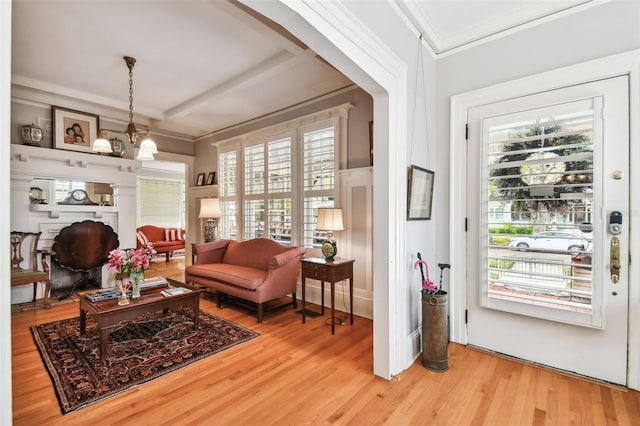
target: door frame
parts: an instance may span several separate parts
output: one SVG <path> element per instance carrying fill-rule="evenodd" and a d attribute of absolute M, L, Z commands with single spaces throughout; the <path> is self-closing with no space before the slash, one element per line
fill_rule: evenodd
<path fill-rule="evenodd" d="M 617 76 L 625 75 L 629 76 L 630 128 L 630 155 L 632 166 L 634 160 L 640 162 L 640 48 L 631 51 L 491 86 L 451 97 L 450 124 L 450 204 L 451 220 L 449 230 L 450 247 L 449 256 L 451 264 L 457 266 L 450 271 L 451 291 L 452 297 L 450 303 L 451 341 L 463 344 L 467 343 L 465 313 L 467 305 L 466 288 L 467 284 L 466 255 L 467 251 L 465 226 L 467 169 L 466 164 L 466 135 L 467 112 L 470 108 L 518 97 Z M 640 286 L 632 284 L 640 282 L 640 269 L 629 264 L 629 298 L 628 361 L 627 382 L 629 388 L 640 390 Z M 640 197 L 631 195 L 640 187 L 640 174 L 629 173 L 630 207 L 629 224 L 631 230 L 640 225 Z M 640 253 L 640 239 L 630 239 L 629 246 L 630 253 Z"/>

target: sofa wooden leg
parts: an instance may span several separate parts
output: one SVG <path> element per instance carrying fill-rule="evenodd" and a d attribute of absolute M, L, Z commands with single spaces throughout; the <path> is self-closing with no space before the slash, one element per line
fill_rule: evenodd
<path fill-rule="evenodd" d="M 217 308 L 221 308 L 222 307 L 222 303 L 223 293 L 218 291 L 217 294 Z"/>
<path fill-rule="evenodd" d="M 260 324 L 262 323 L 263 313 L 263 303 L 258 303 L 257 306 L 257 323 Z"/>
<path fill-rule="evenodd" d="M 293 308 L 296 309 L 297 309 L 297 299 L 295 291 L 293 294 L 292 292 L 292 300 Z"/>
<path fill-rule="evenodd" d="M 166 261 L 167 263 L 170 262 L 170 253 L 168 252 L 166 252 Z"/>

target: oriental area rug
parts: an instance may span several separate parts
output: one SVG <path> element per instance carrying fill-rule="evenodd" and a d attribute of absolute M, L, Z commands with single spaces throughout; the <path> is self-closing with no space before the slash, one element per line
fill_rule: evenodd
<path fill-rule="evenodd" d="M 79 335 L 79 317 L 31 326 L 34 340 L 53 383 L 63 414 L 82 408 L 222 351 L 255 338 L 260 334 L 200 310 L 199 329 L 194 331 L 192 310 L 180 310 L 171 310 L 165 315 L 160 312 L 144 314 L 135 321 L 124 323 L 109 335 L 108 343 L 110 351 L 107 360 L 101 361 L 99 352 L 100 342 L 98 330 L 91 316 L 87 316 L 86 333 L 83 337 Z"/>

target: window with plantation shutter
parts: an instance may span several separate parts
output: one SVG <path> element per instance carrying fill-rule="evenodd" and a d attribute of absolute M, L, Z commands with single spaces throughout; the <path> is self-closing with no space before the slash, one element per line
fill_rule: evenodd
<path fill-rule="evenodd" d="M 333 207 L 337 196 L 337 168 L 338 136 L 341 120 L 334 112 L 343 113 L 345 124 L 347 108 L 343 106 L 309 117 L 247 134 L 219 146 L 219 184 L 222 216 L 219 222 L 220 238 L 236 238 L 242 240 L 260 237 L 265 237 L 286 245 L 303 245 L 307 247 L 319 247 L 325 236 L 323 232 L 315 230 L 318 207 Z M 243 161 L 237 161 L 241 153 Z"/>

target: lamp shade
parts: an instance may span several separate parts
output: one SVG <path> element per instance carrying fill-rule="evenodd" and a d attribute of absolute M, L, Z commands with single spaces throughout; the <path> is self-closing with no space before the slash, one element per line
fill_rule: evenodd
<path fill-rule="evenodd" d="M 99 137 L 99 138 L 95 140 L 91 149 L 93 152 L 102 153 L 112 153 L 113 151 L 110 142 L 107 140 L 102 136 Z"/>
<path fill-rule="evenodd" d="M 320 230 L 331 231 L 343 231 L 344 227 L 342 217 L 342 208 L 318 208 L 318 219 L 316 229 Z"/>
<path fill-rule="evenodd" d="M 221 215 L 219 202 L 219 198 L 201 198 L 200 210 L 198 218 L 219 218 Z"/>
<path fill-rule="evenodd" d="M 155 144 L 152 140 L 147 138 L 147 139 L 143 140 L 140 146 L 138 153 L 137 160 L 154 160 L 153 154 L 158 153 L 157 148 Z"/>

